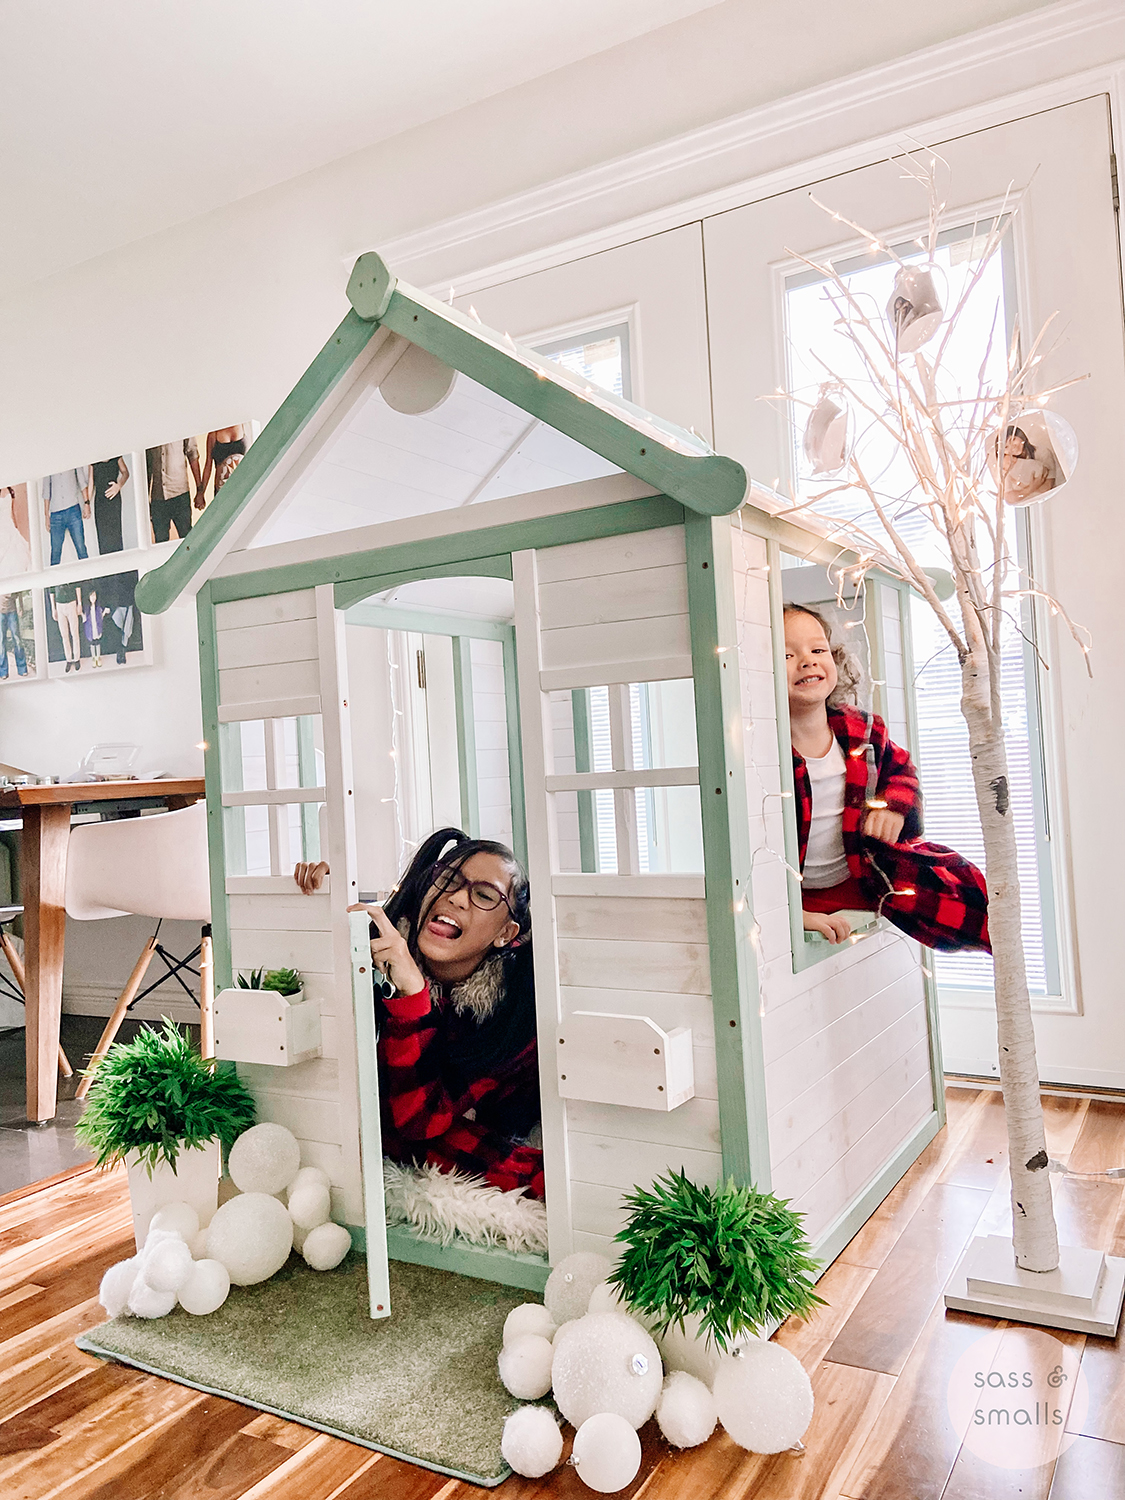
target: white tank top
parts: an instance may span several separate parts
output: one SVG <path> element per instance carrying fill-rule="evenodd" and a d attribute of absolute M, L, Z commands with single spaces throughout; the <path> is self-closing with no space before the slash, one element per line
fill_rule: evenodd
<path fill-rule="evenodd" d="M 807 848 L 803 871 L 803 884 L 810 889 L 826 889 L 848 879 L 849 872 L 842 839 L 842 816 L 844 805 L 846 766 L 844 755 L 839 743 L 833 738 L 832 747 L 826 755 L 820 758 L 806 757 L 806 765 L 811 787 L 811 816 Z"/>

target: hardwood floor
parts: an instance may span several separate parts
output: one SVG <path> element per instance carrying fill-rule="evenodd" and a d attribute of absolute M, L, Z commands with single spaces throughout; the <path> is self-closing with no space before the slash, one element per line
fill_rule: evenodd
<path fill-rule="evenodd" d="M 961 1441 L 946 1407 L 949 1376 L 964 1351 L 998 1324 L 968 1315 L 945 1313 L 940 1301 L 945 1275 L 978 1227 L 1002 1233 L 1008 1217 L 1003 1116 L 997 1093 L 956 1086 L 948 1091 L 949 1123 L 825 1275 L 819 1286 L 828 1303 L 810 1323 L 787 1323 L 776 1336 L 802 1360 L 813 1381 L 817 1404 L 804 1455 L 753 1456 L 720 1433 L 702 1448 L 678 1454 L 664 1443 L 652 1423 L 644 1430 L 642 1471 L 623 1496 L 659 1500 L 1007 1500 L 1094 1500 L 1125 1495 L 1125 1349 L 1120 1341 L 1060 1334 L 1080 1357 L 1090 1396 L 1075 1439 L 1056 1462 L 1034 1469 L 1008 1469 L 986 1462 Z M 104 1319 L 95 1297 L 104 1268 L 131 1253 L 131 1226 L 124 1175 L 82 1173 L 0 1202 L 0 1494 L 7 1500 L 407 1500 L 482 1500 L 485 1492 L 286 1421 L 85 1355 L 74 1347 L 74 1336 Z M 1125 1163 L 1125 1105 L 1054 1097 L 1045 1100 L 1049 1150 L 1085 1173 Z M 1125 1180 L 1055 1179 L 1060 1232 L 1067 1240 L 1125 1255 Z M 500 1489 L 504 1500 L 576 1500 L 591 1494 L 566 1467 L 541 1481 L 511 1479 Z"/>

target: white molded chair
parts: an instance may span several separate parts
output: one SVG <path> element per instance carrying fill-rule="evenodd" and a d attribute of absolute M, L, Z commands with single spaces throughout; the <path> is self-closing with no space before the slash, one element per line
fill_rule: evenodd
<path fill-rule="evenodd" d="M 141 953 L 107 1023 L 76 1097 L 84 1097 L 92 1081 L 91 1073 L 105 1055 L 129 1009 L 168 977 L 174 977 L 194 1001 L 195 996 L 180 975 L 183 970 L 200 977 L 201 1051 L 204 1057 L 213 1056 L 213 970 L 206 804 L 201 801 L 181 810 L 143 817 L 77 825 L 71 830 L 68 853 L 65 906 L 68 915 L 77 920 L 100 920 L 132 914 L 157 918 L 156 929 Z M 157 941 L 163 919 L 199 922 L 202 928 L 200 945 L 185 959 L 177 959 Z M 152 959 L 160 955 L 168 971 L 142 992 L 141 985 Z M 190 967 L 195 957 L 200 959 L 199 970 Z"/>

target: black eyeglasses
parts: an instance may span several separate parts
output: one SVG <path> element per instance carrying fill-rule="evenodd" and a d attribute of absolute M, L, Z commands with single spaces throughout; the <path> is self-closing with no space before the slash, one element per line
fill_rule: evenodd
<path fill-rule="evenodd" d="M 468 887 L 470 902 L 479 909 L 485 911 L 495 911 L 503 904 L 515 920 L 515 914 L 506 896 L 494 885 L 488 882 L 469 880 L 458 866 L 440 865 L 435 867 L 432 879 L 434 888 L 438 893 L 451 894 Z"/>

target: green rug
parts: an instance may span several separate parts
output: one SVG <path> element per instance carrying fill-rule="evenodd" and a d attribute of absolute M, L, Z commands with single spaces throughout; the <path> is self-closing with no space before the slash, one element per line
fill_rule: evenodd
<path fill-rule="evenodd" d="M 162 1320 L 118 1318 L 78 1338 L 80 1348 L 320 1429 L 448 1475 L 490 1488 L 509 1474 L 500 1449 L 503 1421 L 520 1404 L 501 1386 L 496 1369 L 504 1321 L 511 1308 L 533 1299 L 530 1293 L 426 1267 L 392 1261 L 390 1267 L 391 1318 L 373 1321 L 369 1316 L 365 1260 L 351 1254 L 334 1272 L 315 1272 L 295 1255 L 273 1279 L 249 1288 L 233 1287 L 225 1305 L 211 1316 L 194 1317 L 178 1309 Z"/>

